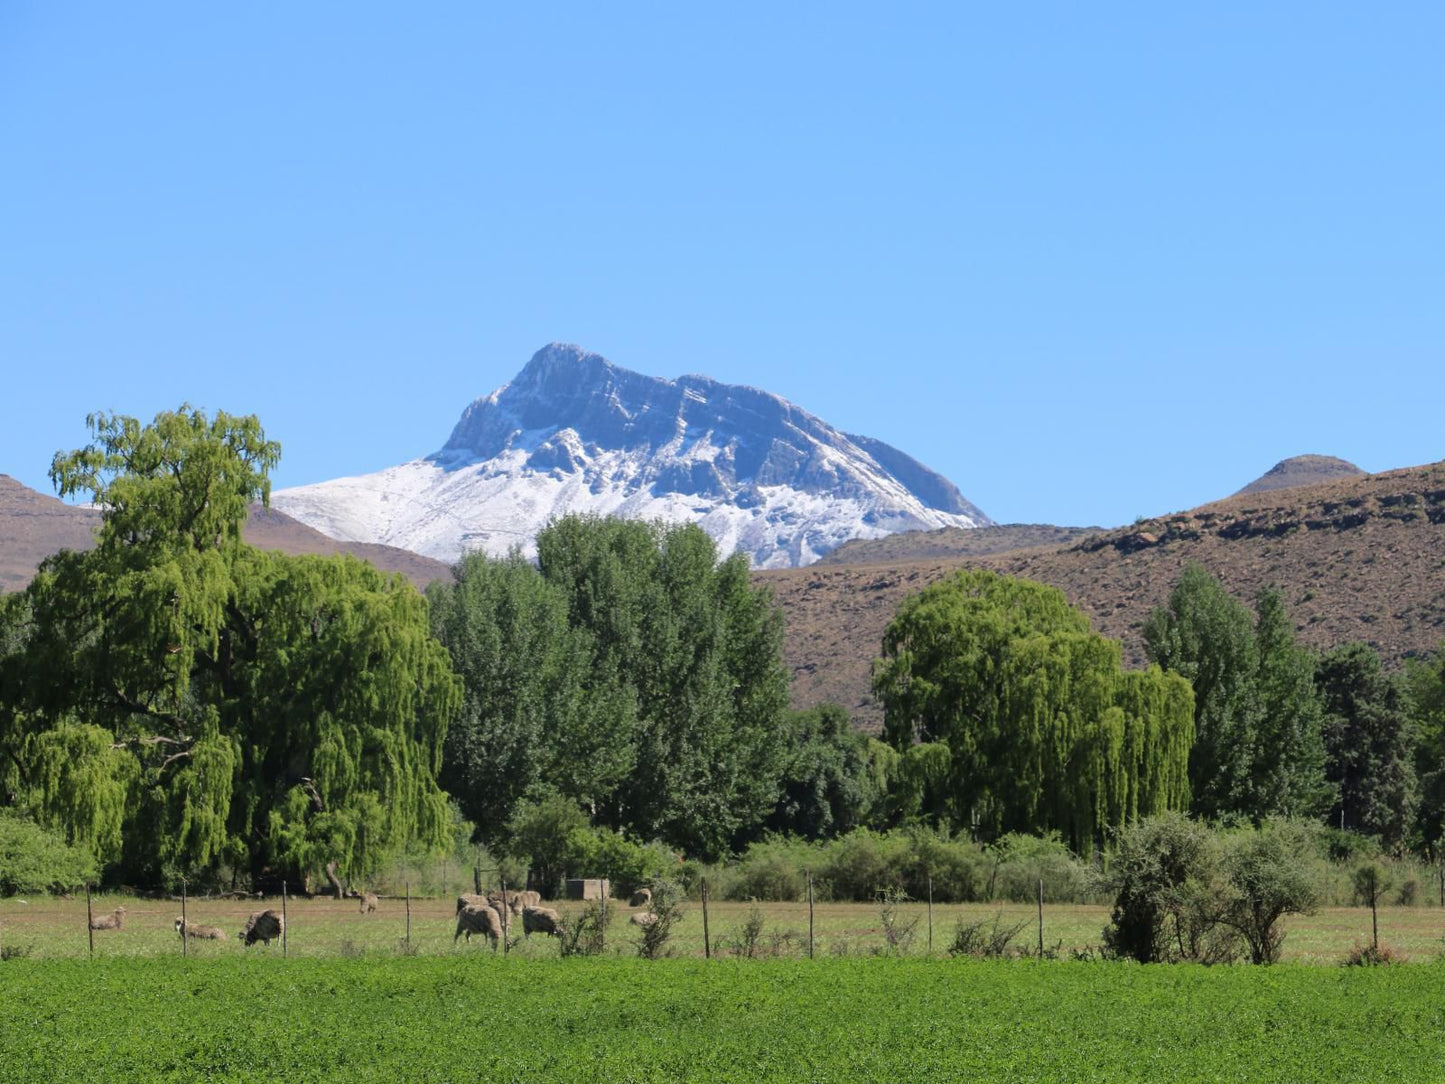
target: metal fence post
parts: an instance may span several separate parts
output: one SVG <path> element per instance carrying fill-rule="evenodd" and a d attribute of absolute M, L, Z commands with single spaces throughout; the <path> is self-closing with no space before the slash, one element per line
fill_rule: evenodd
<path fill-rule="evenodd" d="M 94 934 L 91 889 L 91 885 L 87 881 L 86 888 L 87 921 L 89 944 L 89 956 L 93 959 L 94 949 Z"/>
<path fill-rule="evenodd" d="M 187 903 L 187 887 L 185 878 L 181 877 L 182 912 L 181 937 L 183 958 L 188 955 L 188 946 Z"/>
<path fill-rule="evenodd" d="M 705 959 L 711 959 L 708 911 L 708 886 L 705 876 L 701 881 L 701 895 L 703 922 Z"/>

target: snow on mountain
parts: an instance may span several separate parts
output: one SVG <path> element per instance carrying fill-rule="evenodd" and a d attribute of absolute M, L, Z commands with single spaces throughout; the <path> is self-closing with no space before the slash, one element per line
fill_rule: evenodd
<path fill-rule="evenodd" d="M 385 543 L 451 562 L 470 549 L 500 555 L 516 544 L 533 554 L 535 534 L 554 517 L 573 512 L 700 523 L 726 554 L 740 548 L 758 568 L 806 565 L 851 538 L 874 538 L 904 530 L 984 526 L 992 523 L 946 479 L 885 443 L 841 432 L 776 395 L 691 374 L 672 381 L 630 372 L 576 346 L 554 343 L 537 352 L 515 380 L 467 407 L 444 447 L 436 454 L 375 473 L 280 490 L 271 495 L 275 508 L 340 540 Z"/>

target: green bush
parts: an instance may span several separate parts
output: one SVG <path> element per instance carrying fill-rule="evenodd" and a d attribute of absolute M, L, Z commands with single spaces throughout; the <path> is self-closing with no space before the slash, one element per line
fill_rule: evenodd
<path fill-rule="evenodd" d="M 96 862 L 88 850 L 69 845 L 58 835 L 8 810 L 0 809 L 0 896 L 47 891 L 64 891 L 80 887 L 97 876 Z"/>
<path fill-rule="evenodd" d="M 569 835 L 565 852 L 565 865 L 576 876 L 608 878 L 614 893 L 625 897 L 640 887 L 651 884 L 660 878 L 673 876 L 679 864 L 679 858 L 660 843 L 640 843 L 630 839 L 624 833 L 608 828 L 574 828 Z"/>
<path fill-rule="evenodd" d="M 1021 903 L 1033 902 L 1037 899 L 1039 882 L 1043 882 L 1045 899 L 1052 903 L 1070 903 L 1091 902 L 1096 896 L 1092 871 L 1071 853 L 1056 832 L 1040 837 L 1011 832 L 997 840 L 990 849 L 997 863 L 991 897 Z"/>

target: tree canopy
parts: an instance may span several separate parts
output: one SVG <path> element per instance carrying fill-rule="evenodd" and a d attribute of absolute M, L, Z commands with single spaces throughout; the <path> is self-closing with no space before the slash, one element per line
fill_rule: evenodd
<path fill-rule="evenodd" d="M 1011 831 L 1060 831 L 1076 849 L 1092 849 L 1104 829 L 1161 810 L 1180 808 L 1188 803 L 1187 757 L 1193 736 L 1193 698 L 1187 681 L 1154 668 L 1146 672 L 1124 672 L 1120 645 L 1091 631 L 1087 618 L 1054 588 L 985 571 L 963 571 L 905 600 L 885 633 L 882 658 L 875 666 L 874 688 L 885 709 L 885 738 L 900 751 L 919 743 L 939 745 L 947 781 L 947 816 L 956 827 L 971 827 L 987 840 Z"/>
<path fill-rule="evenodd" d="M 441 844 L 449 827 L 445 797 L 435 782 L 447 724 L 460 702 L 460 689 L 443 648 L 430 636 L 424 599 L 409 584 L 350 557 L 292 557 L 255 550 L 241 540 L 249 504 L 269 497 L 268 473 L 280 454 L 253 417 L 214 416 L 185 406 L 146 425 L 119 415 L 91 416 L 92 444 L 55 458 L 51 474 L 60 494 L 88 493 L 102 511 L 98 546 L 85 553 L 63 552 L 47 559 L 25 593 L 5 599 L 6 649 L 0 657 L 0 732 L 13 796 L 130 880 L 156 881 L 223 870 L 308 877 L 335 863 L 344 875 L 363 876 L 393 849 L 417 839 Z"/>

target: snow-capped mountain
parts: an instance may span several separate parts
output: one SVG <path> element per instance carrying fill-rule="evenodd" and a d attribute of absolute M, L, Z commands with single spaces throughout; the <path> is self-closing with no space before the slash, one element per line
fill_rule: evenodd
<path fill-rule="evenodd" d="M 691 374 L 671 381 L 633 373 L 572 345 L 554 343 L 537 352 L 515 380 L 467 407 L 444 447 L 435 454 L 376 473 L 276 491 L 273 506 L 338 540 L 384 543 L 449 561 L 472 549 L 500 556 L 515 544 L 532 554 L 536 532 L 555 516 L 580 512 L 698 523 L 715 539 L 724 555 L 740 548 L 758 568 L 805 565 L 849 539 L 879 537 L 903 530 L 983 526 L 992 523 L 947 480 L 884 442 L 842 432 L 776 395 Z"/>

